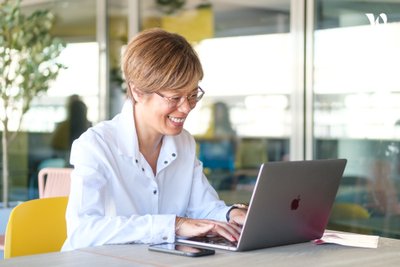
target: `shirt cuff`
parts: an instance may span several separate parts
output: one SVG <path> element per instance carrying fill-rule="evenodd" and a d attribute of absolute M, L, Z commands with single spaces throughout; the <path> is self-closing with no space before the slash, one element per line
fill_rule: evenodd
<path fill-rule="evenodd" d="M 155 215 L 153 216 L 152 235 L 152 243 L 171 243 L 175 242 L 175 224 L 176 216 L 174 215 Z"/>

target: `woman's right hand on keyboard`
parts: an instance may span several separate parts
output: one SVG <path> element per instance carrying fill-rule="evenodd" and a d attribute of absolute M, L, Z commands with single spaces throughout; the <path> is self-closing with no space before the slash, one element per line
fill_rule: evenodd
<path fill-rule="evenodd" d="M 213 235 L 218 235 L 223 237 L 232 242 L 235 242 L 239 239 L 241 228 L 240 226 L 219 221 L 202 219 L 194 219 L 183 217 L 176 217 L 176 223 L 175 232 L 177 236 L 188 237 L 200 236 Z"/>

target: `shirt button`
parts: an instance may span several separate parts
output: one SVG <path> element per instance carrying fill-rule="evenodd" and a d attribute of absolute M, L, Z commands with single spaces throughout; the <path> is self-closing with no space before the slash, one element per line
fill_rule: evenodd
<path fill-rule="evenodd" d="M 136 159 L 135 162 L 138 163 L 138 159 Z"/>
<path fill-rule="evenodd" d="M 144 167 L 143 169 L 142 167 L 142 171 L 145 171 Z"/>
<path fill-rule="evenodd" d="M 176 157 L 176 154 L 174 153 L 171 154 L 173 155 L 171 156 Z"/>
<path fill-rule="evenodd" d="M 164 164 L 168 164 L 168 161 L 164 161 Z"/>
<path fill-rule="evenodd" d="M 165 236 L 161 239 L 166 240 L 169 238 Z"/>
<path fill-rule="evenodd" d="M 157 194 L 157 190 L 154 190 L 153 193 L 155 196 Z"/>

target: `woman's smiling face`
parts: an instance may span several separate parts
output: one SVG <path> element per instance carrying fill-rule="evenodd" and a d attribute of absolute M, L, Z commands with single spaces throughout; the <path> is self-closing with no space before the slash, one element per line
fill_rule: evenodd
<path fill-rule="evenodd" d="M 191 110 L 195 107 L 190 105 L 188 100 L 186 97 L 197 93 L 197 83 L 182 89 L 176 90 L 167 90 L 157 93 L 142 95 L 145 99 L 136 104 L 136 112 L 140 113 L 141 126 L 147 125 L 146 126 L 159 134 L 166 135 L 179 135 L 183 129 L 184 123 Z M 182 96 L 183 98 L 178 105 L 171 105 L 168 98 L 180 99 Z"/>

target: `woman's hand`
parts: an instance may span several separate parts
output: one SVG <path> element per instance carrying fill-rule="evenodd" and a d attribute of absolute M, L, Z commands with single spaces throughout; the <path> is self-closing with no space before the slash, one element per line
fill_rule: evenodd
<path fill-rule="evenodd" d="M 244 223 L 246 216 L 247 212 L 247 208 L 234 208 L 236 209 L 231 209 L 229 213 L 229 223 L 242 226 Z"/>
<path fill-rule="evenodd" d="M 218 221 L 201 219 L 195 219 L 180 217 L 176 217 L 176 235 L 180 236 L 189 237 L 211 235 L 219 235 L 232 242 L 236 242 L 239 238 L 241 230 L 241 227 L 237 225 Z"/>

